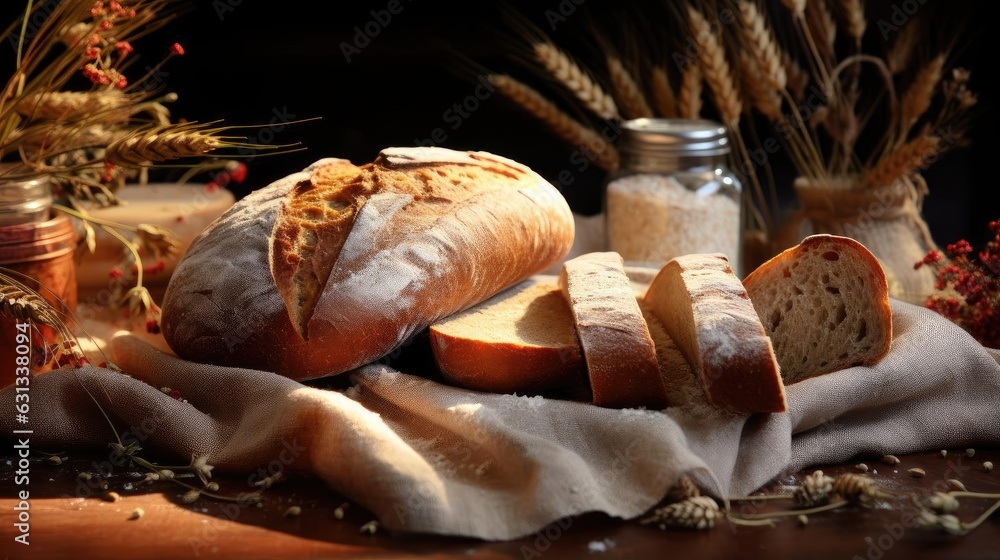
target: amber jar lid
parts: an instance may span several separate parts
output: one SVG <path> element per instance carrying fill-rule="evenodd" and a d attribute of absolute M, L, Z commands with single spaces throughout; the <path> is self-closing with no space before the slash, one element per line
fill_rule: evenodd
<path fill-rule="evenodd" d="M 75 251 L 77 241 L 77 233 L 71 219 L 61 213 L 45 221 L 0 226 L 0 266 L 56 258 Z"/>

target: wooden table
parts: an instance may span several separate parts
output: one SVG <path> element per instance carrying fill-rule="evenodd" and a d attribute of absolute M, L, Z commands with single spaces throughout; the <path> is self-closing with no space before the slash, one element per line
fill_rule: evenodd
<path fill-rule="evenodd" d="M 266 491 L 260 506 L 244 506 L 202 498 L 191 504 L 182 503 L 180 487 L 168 482 L 137 484 L 142 476 L 132 469 L 109 476 L 110 489 L 121 495 L 120 501 L 110 502 L 96 494 L 80 498 L 79 472 L 91 471 L 99 453 L 70 453 L 67 461 L 59 466 L 41 457 L 31 462 L 30 547 L 14 543 L 14 458 L 7 449 L 0 461 L 0 558 L 400 558 L 555 558 L 829 558 L 880 560 L 896 558 L 1000 558 L 1000 512 L 967 536 L 955 537 L 903 525 L 915 510 L 908 497 L 879 503 L 869 508 L 850 507 L 811 516 L 807 525 L 802 526 L 791 516 L 774 527 L 736 527 L 723 520 L 709 531 L 663 530 L 595 513 L 558 522 L 530 537 L 510 542 L 484 542 L 474 539 L 392 533 L 381 528 L 372 536 L 358 531 L 374 517 L 356 505 L 349 506 L 340 520 L 335 510 L 346 501 L 316 480 L 292 477 Z M 958 478 L 972 491 L 1000 493 L 1000 471 L 984 472 L 983 461 L 1000 462 L 1000 449 L 979 449 L 974 458 L 967 458 L 963 449 L 954 449 L 944 458 L 938 451 L 900 457 L 901 463 L 892 468 L 875 457 L 861 457 L 844 465 L 824 467 L 828 475 L 859 471 L 853 465 L 863 461 L 878 473 L 868 473 L 884 489 L 904 495 L 925 496 L 943 487 L 947 478 Z M 971 521 L 993 504 L 993 500 L 964 498 L 956 514 L 964 521 Z M 790 508 L 787 500 L 733 505 L 741 513 Z M 803 473 L 785 473 L 764 490 L 774 493 L 795 484 L 813 468 Z M 220 473 L 214 479 L 226 490 L 251 489 L 242 478 Z M 926 470 L 926 477 L 914 478 L 906 472 L 915 466 Z M 293 518 L 283 515 L 292 505 L 301 507 L 301 514 Z M 138 507 L 145 511 L 140 519 L 128 519 Z"/>

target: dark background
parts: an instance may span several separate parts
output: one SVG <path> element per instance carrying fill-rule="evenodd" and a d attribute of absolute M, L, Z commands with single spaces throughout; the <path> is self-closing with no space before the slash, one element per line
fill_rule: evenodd
<path fill-rule="evenodd" d="M 569 162 L 571 150 L 541 124 L 499 95 L 484 100 L 459 123 L 445 112 L 475 92 L 473 60 L 482 69 L 505 70 L 529 82 L 531 74 L 511 56 L 510 29 L 501 17 L 499 3 L 431 0 L 399 0 L 402 8 L 348 63 L 341 45 L 355 40 L 356 28 L 373 20 L 371 10 L 385 10 L 389 0 L 316 3 L 273 2 L 258 0 L 218 0 L 187 3 L 175 21 L 135 45 L 143 64 L 155 64 L 173 41 L 182 43 L 187 53 L 164 66 L 166 84 L 181 97 L 172 107 L 175 119 L 222 122 L 229 125 L 269 125 L 276 117 L 320 120 L 274 128 L 237 130 L 233 133 L 280 144 L 298 143 L 305 151 L 247 158 L 249 173 L 246 184 L 230 186 L 239 197 L 322 157 L 343 157 L 358 163 L 371 161 L 383 147 L 412 145 L 441 128 L 446 136 L 443 147 L 490 151 L 523 162 L 551 180 L 563 169 L 573 169 L 574 183 L 561 189 L 576 211 L 589 214 L 598 211 L 603 173 L 593 168 L 578 173 Z M 987 220 L 1000 218 L 1000 189 L 995 178 L 1000 146 L 994 133 L 1000 92 L 986 79 L 996 74 L 994 38 L 988 30 L 997 22 L 995 3 L 952 0 L 868 0 L 867 50 L 884 48 L 876 21 L 889 18 L 895 7 L 913 9 L 929 23 L 922 55 L 945 43 L 952 47 L 950 61 L 973 69 L 972 89 L 980 93 L 979 115 L 971 131 L 971 146 L 951 151 L 924 172 L 932 191 L 923 209 L 936 240 L 943 245 L 964 236 L 975 244 L 984 240 Z M 663 16 L 662 3 L 589 0 L 512 1 L 505 4 L 549 31 L 544 13 L 582 3 L 550 36 L 576 53 L 590 48 L 583 25 L 589 19 L 605 22 L 620 14 L 638 15 L 654 28 Z M 773 162 L 780 193 L 787 194 L 794 171 L 779 157 Z"/>

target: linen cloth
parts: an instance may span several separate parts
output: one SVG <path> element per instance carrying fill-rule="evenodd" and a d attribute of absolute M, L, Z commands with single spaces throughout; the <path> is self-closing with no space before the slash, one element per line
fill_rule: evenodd
<path fill-rule="evenodd" d="M 860 453 L 904 453 L 976 445 L 1000 445 L 1000 354 L 979 345 L 964 331 L 931 311 L 903 302 L 892 301 L 894 336 L 891 352 L 874 367 L 855 367 L 787 386 L 789 413 L 745 416 L 720 412 L 697 416 L 683 410 L 614 410 L 566 400 L 481 393 L 443 385 L 417 371 L 402 372 L 374 363 L 349 374 L 353 383 L 345 390 L 322 389 L 265 372 L 191 363 L 159 350 L 133 335 L 116 336 L 109 344 L 113 360 L 127 375 L 91 366 L 53 371 L 31 379 L 31 441 L 36 450 L 83 445 L 103 450 L 114 438 L 94 399 L 122 431 L 138 437 L 144 449 L 185 463 L 200 454 L 219 471 L 246 473 L 275 468 L 317 476 L 330 487 L 374 513 L 387 529 L 505 540 L 526 536 L 561 518 L 595 510 L 626 519 L 640 516 L 661 501 L 681 473 L 688 473 L 716 497 L 746 495 L 787 470 L 842 461 Z M 4 438 L 23 427 L 10 415 L 0 416 Z M 164 386 L 180 390 L 186 404 L 159 391 Z M 14 402 L 13 386 L 0 391 L 0 402 Z"/>

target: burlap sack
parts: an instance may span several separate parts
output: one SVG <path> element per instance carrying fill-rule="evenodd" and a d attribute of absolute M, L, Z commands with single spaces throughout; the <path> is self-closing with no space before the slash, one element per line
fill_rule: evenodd
<path fill-rule="evenodd" d="M 84 448 L 105 454 L 114 438 L 97 405 L 146 450 L 176 465 L 201 454 L 218 472 L 251 473 L 261 469 L 311 473 L 337 491 L 373 512 L 385 527 L 400 530 L 507 540 L 534 533 L 553 521 L 584 512 L 598 511 L 626 519 L 640 516 L 661 501 L 681 473 L 690 473 L 715 496 L 746 495 L 786 470 L 843 461 L 859 453 L 902 453 L 975 445 L 1000 445 L 1000 353 L 985 349 L 955 325 L 924 308 L 893 301 L 895 339 L 890 353 L 874 367 L 855 367 L 788 386 L 789 413 L 775 415 L 694 417 L 683 410 L 610 410 L 583 403 L 533 397 L 479 393 L 442 385 L 414 370 L 403 373 L 382 365 L 369 365 L 351 374 L 354 382 L 346 391 L 325 390 L 260 371 L 222 368 L 183 361 L 126 334 L 111 343 L 114 361 L 130 376 L 94 367 L 58 370 L 35 377 L 31 385 L 31 425 L 15 424 L 14 414 L 0 415 L 3 437 L 10 437 L 13 429 L 31 428 L 32 449 Z M 159 391 L 164 386 L 179 390 L 190 403 L 183 403 Z M 0 392 L 0 402 L 13 403 L 13 386 Z"/>

